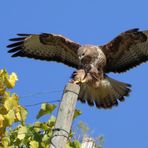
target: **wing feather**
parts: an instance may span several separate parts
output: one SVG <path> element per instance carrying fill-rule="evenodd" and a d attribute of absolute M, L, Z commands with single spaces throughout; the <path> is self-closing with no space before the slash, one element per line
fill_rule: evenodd
<path fill-rule="evenodd" d="M 130 89 L 131 85 L 115 80 L 107 76 L 105 76 L 105 78 L 100 81 L 100 83 L 99 87 L 95 87 L 89 83 L 82 83 L 78 99 L 83 103 L 87 102 L 89 104 L 87 105 L 93 106 L 95 104 L 97 108 L 104 108 L 104 109 L 108 108 L 112 108 L 113 106 L 117 106 L 119 101 L 123 102 L 125 99 L 124 97 L 129 95 L 130 91 L 131 91 Z"/>
<path fill-rule="evenodd" d="M 122 33 L 106 45 L 102 46 L 101 47 L 107 58 L 107 63 L 105 68 L 105 72 L 116 72 L 121 73 L 119 72 L 124 72 L 144 62 L 148 61 L 148 31 L 140 31 L 137 29 L 133 29 Z"/>
<path fill-rule="evenodd" d="M 77 55 L 77 51 L 80 46 L 79 44 L 74 42 L 67 38 L 60 35 L 50 34 L 44 33 L 39 35 L 31 34 L 18 34 L 19 37 L 11 39 L 9 40 L 15 42 L 7 46 L 8 48 L 12 48 L 7 52 L 12 53 L 13 53 L 12 57 L 16 57 L 20 56 L 21 57 L 25 57 L 43 60 L 60 62 L 73 67 L 77 69 L 80 63 Z"/>
<path fill-rule="evenodd" d="M 8 39 L 11 41 L 22 41 L 26 38 L 24 37 L 20 37 L 16 38 Z"/>

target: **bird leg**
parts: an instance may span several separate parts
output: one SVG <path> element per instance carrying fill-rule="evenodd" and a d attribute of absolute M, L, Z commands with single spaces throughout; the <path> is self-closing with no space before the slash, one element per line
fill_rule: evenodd
<path fill-rule="evenodd" d="M 103 77 L 102 75 L 102 71 L 101 71 L 94 67 L 92 67 L 89 72 L 87 72 L 83 69 L 80 69 L 74 72 L 71 77 L 73 79 L 70 81 L 71 83 L 80 84 L 85 83 L 89 83 L 95 87 L 98 87 L 100 83 L 100 81 Z"/>
<path fill-rule="evenodd" d="M 90 81 L 91 85 L 94 85 L 92 86 L 96 88 L 99 87 L 100 84 L 102 79 L 103 79 L 103 70 L 101 68 L 99 69 L 95 67 L 92 67 L 89 72 L 89 74 L 91 78 L 90 80 L 89 78 L 89 83 Z"/>
<path fill-rule="evenodd" d="M 81 69 L 80 69 L 76 71 L 72 74 L 71 78 L 72 78 L 71 82 L 77 84 L 78 83 L 82 83 L 86 82 L 85 77 L 86 77 L 86 73 L 85 70 Z"/>

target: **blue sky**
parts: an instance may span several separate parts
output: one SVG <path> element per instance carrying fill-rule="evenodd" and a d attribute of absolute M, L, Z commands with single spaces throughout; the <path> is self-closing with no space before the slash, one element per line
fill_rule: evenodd
<path fill-rule="evenodd" d="M 61 98 L 62 91 L 70 76 L 74 69 L 68 67 L 64 65 L 51 62 L 45 62 L 24 58 L 11 58 L 7 51 L 8 50 L 5 46 L 9 43 L 8 39 L 15 36 L 16 33 L 40 33 L 45 32 L 62 34 L 81 44 L 104 44 L 112 39 L 121 32 L 133 28 L 139 28 L 142 30 L 148 29 L 148 8 L 147 10 L 148 0 L 126 0 L 122 1 L 116 0 L 75 0 L 71 1 L 67 0 L 13 0 L 3 0 L 0 5 L 0 41 L 1 39 L 0 46 L 1 49 L 0 54 L 0 68 L 6 68 L 10 74 L 13 71 L 18 74 L 19 80 L 14 90 L 21 97 L 20 101 L 22 105 L 31 104 L 46 101 L 56 100 Z M 104 148 L 139 148 L 148 147 L 148 116 L 147 118 L 148 110 L 148 97 L 147 90 L 148 76 L 147 78 L 148 70 L 148 63 L 147 63 L 120 75 L 110 74 L 110 76 L 119 80 L 127 82 L 133 85 L 131 94 L 124 103 L 120 103 L 119 106 L 109 110 L 100 110 L 90 107 L 86 104 L 77 103 L 78 108 L 82 110 L 83 114 L 78 120 L 84 120 L 91 129 L 90 135 L 94 137 L 98 135 L 104 135 L 105 139 Z M 29 112 L 27 123 L 35 122 L 35 116 L 40 106 L 35 106 L 28 108 Z M 39 96 L 29 97 L 29 94 L 35 94 L 39 92 L 47 92 Z"/>

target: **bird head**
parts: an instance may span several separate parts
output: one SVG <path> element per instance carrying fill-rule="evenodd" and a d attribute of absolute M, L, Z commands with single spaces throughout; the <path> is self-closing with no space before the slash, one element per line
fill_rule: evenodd
<path fill-rule="evenodd" d="M 97 54 L 97 48 L 94 46 L 82 46 L 78 49 L 78 53 L 77 53 L 80 60 L 82 60 L 84 58 L 89 56 L 90 57 L 95 56 L 93 55 Z"/>

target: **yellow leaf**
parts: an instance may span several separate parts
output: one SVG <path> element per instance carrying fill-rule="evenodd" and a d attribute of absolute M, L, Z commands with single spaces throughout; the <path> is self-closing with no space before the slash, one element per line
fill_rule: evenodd
<path fill-rule="evenodd" d="M 3 136 L 5 132 L 6 126 L 4 125 L 5 123 L 4 122 L 4 118 L 0 113 L 0 140 L 2 136 L 3 138 Z"/>
<path fill-rule="evenodd" d="M 18 133 L 17 138 L 21 140 L 24 139 L 27 132 L 27 127 L 23 126 L 20 126 L 18 130 Z"/>
<path fill-rule="evenodd" d="M 15 109 L 18 107 L 18 96 L 16 94 L 12 94 L 12 96 L 9 96 L 5 97 L 4 107 L 8 110 Z"/>
<path fill-rule="evenodd" d="M 39 148 L 39 143 L 36 141 L 31 141 L 30 144 L 30 148 Z"/>
<path fill-rule="evenodd" d="M 40 143 L 41 147 L 45 148 L 49 148 L 49 144 L 44 142 L 42 142 Z"/>
<path fill-rule="evenodd" d="M 15 114 L 13 110 L 9 110 L 9 111 L 5 116 L 4 114 L 5 123 L 6 125 L 4 126 L 11 126 L 14 122 L 15 118 Z"/>
<path fill-rule="evenodd" d="M 3 96 L 5 92 L 6 89 L 2 81 L 0 81 L 0 96 Z"/>
<path fill-rule="evenodd" d="M 16 114 L 17 121 L 23 121 L 23 123 L 26 119 L 27 115 L 27 111 L 24 107 L 20 106 L 19 105 L 18 110 Z"/>
<path fill-rule="evenodd" d="M 35 122 L 34 124 L 34 128 L 35 132 L 39 132 L 41 129 L 42 123 L 40 122 Z"/>
<path fill-rule="evenodd" d="M 7 88 L 13 88 L 15 86 L 16 82 L 18 79 L 17 75 L 13 72 L 10 76 L 9 74 L 9 77 L 5 79 L 5 81 Z"/>
<path fill-rule="evenodd" d="M 4 117 L 0 114 L 0 128 L 4 127 L 3 126 Z"/>
<path fill-rule="evenodd" d="M 1 76 L 4 70 L 2 70 L 4 69 L 0 70 L 0 76 Z"/>
<path fill-rule="evenodd" d="M 9 146 L 10 141 L 9 137 L 3 137 L 1 143 L 3 144 L 3 148 L 8 148 Z"/>
<path fill-rule="evenodd" d="M 9 100 L 10 94 L 10 92 L 5 92 L 4 97 L 3 95 L 2 100 L 3 104 L 8 98 Z"/>
<path fill-rule="evenodd" d="M 7 114 L 7 112 L 8 112 L 4 106 L 0 106 L 0 114 L 3 115 Z"/>

